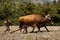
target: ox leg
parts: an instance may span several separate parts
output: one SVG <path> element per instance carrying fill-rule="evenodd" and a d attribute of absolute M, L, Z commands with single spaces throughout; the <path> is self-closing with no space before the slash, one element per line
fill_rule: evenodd
<path fill-rule="evenodd" d="M 32 32 L 34 32 L 35 27 L 34 26 Z"/>
<path fill-rule="evenodd" d="M 25 28 L 24 26 L 25 34 L 27 34 L 28 33 L 26 25 Z"/>
<path fill-rule="evenodd" d="M 36 26 L 36 24 L 32 24 L 34 25 L 31 25 L 33 29 L 32 29 L 31 33 L 32 31 L 33 33 Z"/>
<path fill-rule="evenodd" d="M 26 33 L 28 33 L 27 28 L 28 27 L 25 27 L 26 31 Z"/>
<path fill-rule="evenodd" d="M 49 32 L 48 28 L 45 26 L 46 30 Z"/>
<path fill-rule="evenodd" d="M 20 22 L 19 27 L 20 33 L 22 30 L 22 28 L 23 24 L 21 23 Z"/>
<path fill-rule="evenodd" d="M 40 31 L 40 27 L 39 24 L 37 24 L 38 32 Z"/>
<path fill-rule="evenodd" d="M 40 31 L 40 27 L 38 27 L 38 33 Z"/>

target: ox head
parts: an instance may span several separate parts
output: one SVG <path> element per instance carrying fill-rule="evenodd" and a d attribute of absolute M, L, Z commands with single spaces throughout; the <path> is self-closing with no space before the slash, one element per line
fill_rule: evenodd
<path fill-rule="evenodd" d="M 44 19 L 47 25 L 48 24 L 53 24 L 52 18 L 49 14 L 47 15 L 46 15 Z"/>

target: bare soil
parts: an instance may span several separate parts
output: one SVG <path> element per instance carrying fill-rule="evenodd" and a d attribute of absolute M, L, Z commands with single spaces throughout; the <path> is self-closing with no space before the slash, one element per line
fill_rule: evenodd
<path fill-rule="evenodd" d="M 47 32 L 45 28 L 43 26 L 41 29 L 42 32 L 37 32 L 36 33 L 37 29 L 36 27 L 33 33 L 29 33 L 32 31 L 32 28 L 28 28 L 28 33 L 27 34 L 23 34 L 23 32 L 21 32 L 17 29 L 19 29 L 18 26 L 10 26 L 11 31 L 9 32 L 4 33 L 5 29 L 6 30 L 4 26 L 1 26 L 0 29 L 0 40 L 60 40 L 60 26 L 47 26 L 47 28 L 48 28 L 50 32 Z"/>

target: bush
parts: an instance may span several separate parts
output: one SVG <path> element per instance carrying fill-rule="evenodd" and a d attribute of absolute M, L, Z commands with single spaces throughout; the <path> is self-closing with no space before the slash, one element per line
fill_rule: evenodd
<path fill-rule="evenodd" d="M 19 16 L 29 15 L 29 14 L 40 14 L 40 15 L 46 15 L 46 14 L 50 14 L 53 17 L 54 21 L 55 24 L 54 25 L 60 25 L 60 21 L 59 20 L 60 20 L 60 14 L 59 14 L 60 13 L 60 6 L 59 6 L 60 4 L 58 3 L 57 4 L 49 4 L 49 3 L 46 3 L 46 4 L 42 5 L 41 4 L 38 4 L 36 5 L 34 3 L 28 2 L 28 3 L 22 2 L 21 1 L 16 3 L 15 3 L 13 1 L 7 0 L 4 1 L 2 0 L 0 5 L 0 25 L 2 25 L 2 24 L 6 18 L 10 19 L 14 25 L 18 25 L 19 23 L 18 23 L 18 18 Z M 56 20 L 57 18 L 58 20 Z M 3 2 L 2 2 L 3 1 Z M 21 3 L 20 2 L 21 2 Z M 56 21 L 55 20 L 56 20 Z M 57 24 L 56 24 L 57 23 Z"/>

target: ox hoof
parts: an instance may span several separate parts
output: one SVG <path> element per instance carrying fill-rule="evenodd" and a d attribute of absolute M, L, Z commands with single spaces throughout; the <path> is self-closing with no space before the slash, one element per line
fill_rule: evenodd
<path fill-rule="evenodd" d="M 34 33 L 32 31 L 28 33 Z"/>
<path fill-rule="evenodd" d="M 24 33 L 22 34 L 26 34 L 28 33 Z"/>
<path fill-rule="evenodd" d="M 47 32 L 50 32 L 48 29 Z"/>
<path fill-rule="evenodd" d="M 23 34 L 27 34 L 29 32 L 24 32 L 23 30 Z"/>

